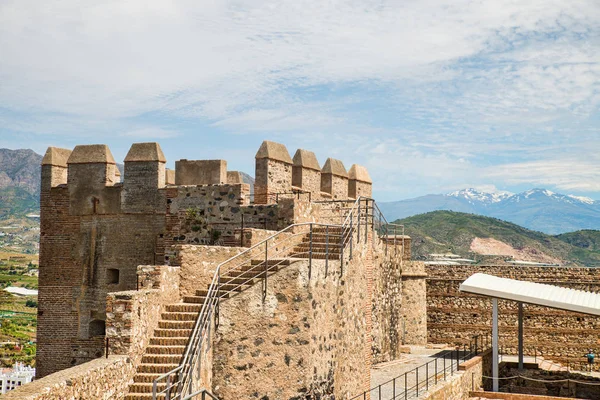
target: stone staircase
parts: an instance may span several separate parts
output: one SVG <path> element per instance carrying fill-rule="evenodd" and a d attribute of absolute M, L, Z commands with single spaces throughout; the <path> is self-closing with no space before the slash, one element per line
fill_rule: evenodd
<path fill-rule="evenodd" d="M 339 260 L 341 255 L 341 247 L 343 228 L 339 227 L 333 227 L 315 226 L 313 227 L 312 240 L 312 257 L 315 259 L 322 259 Z M 308 258 L 311 251 L 311 245 L 310 234 L 306 234 L 299 245 L 295 246 L 292 255 L 297 258 Z"/>
<path fill-rule="evenodd" d="M 198 289 L 193 296 L 185 296 L 180 303 L 171 304 L 166 306 L 158 326 L 155 330 L 148 346 L 134 377 L 134 382 L 129 387 L 129 393 L 125 396 L 125 400 L 145 400 L 152 399 L 153 381 L 160 376 L 178 367 L 183 357 L 186 347 L 199 313 L 207 297 L 209 286 L 205 288 Z M 265 260 L 254 259 L 249 262 L 235 269 L 228 271 L 221 276 L 221 285 L 219 289 L 219 297 L 227 298 L 260 282 L 265 273 Z M 327 256 L 325 250 L 327 246 L 329 251 L 329 259 L 339 259 L 340 255 L 339 245 L 340 241 L 341 228 L 330 228 L 329 235 L 329 245 L 326 244 L 326 233 L 325 228 L 315 227 L 313 231 L 313 257 L 323 259 Z M 297 245 L 288 257 L 269 259 L 266 264 L 267 276 L 271 275 L 302 258 L 308 258 L 310 246 L 310 237 L 308 233 L 303 238 L 301 243 Z M 165 388 L 166 383 L 162 383 L 157 386 L 159 392 Z M 164 395 L 156 397 L 164 400 Z"/>

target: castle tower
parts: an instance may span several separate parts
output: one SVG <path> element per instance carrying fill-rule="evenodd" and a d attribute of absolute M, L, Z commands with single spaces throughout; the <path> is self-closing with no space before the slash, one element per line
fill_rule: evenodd
<path fill-rule="evenodd" d="M 348 187 L 348 196 L 355 199 L 361 196 L 364 197 L 372 197 L 372 181 L 367 169 L 363 166 L 357 164 L 353 164 L 350 169 L 348 174 L 349 178 Z"/>
<path fill-rule="evenodd" d="M 165 187 L 166 176 L 165 165 L 166 159 L 158 143 L 134 143 L 130 149 L 124 161 L 125 162 L 123 188 L 121 193 L 122 209 L 123 212 L 152 212 L 161 208 L 162 200 L 158 189 Z"/>
<path fill-rule="evenodd" d="M 333 199 L 340 200 L 344 200 L 348 198 L 348 174 L 341 160 L 330 158 L 328 158 L 321 172 L 321 191 L 330 194 Z"/>
<path fill-rule="evenodd" d="M 71 154 L 71 150 L 53 147 L 49 147 L 46 152 L 42 161 L 41 172 L 41 191 L 44 192 L 49 191 L 51 188 L 56 187 L 62 184 L 67 184 L 67 160 Z"/>
<path fill-rule="evenodd" d="M 118 212 L 120 208 L 120 198 L 119 192 L 109 193 L 104 189 L 117 183 L 116 168 L 116 163 L 107 145 L 96 144 L 98 145 L 80 145 L 76 146 L 68 159 L 68 184 L 70 199 L 70 214 L 77 215 L 104 214 Z"/>
<path fill-rule="evenodd" d="M 254 203 L 259 204 L 267 204 L 274 201 L 274 194 L 279 193 L 287 193 L 291 192 L 292 180 L 292 168 L 293 162 L 286 147 L 282 144 L 269 141 L 264 141 L 256 154 L 255 183 L 254 189 L 255 193 Z"/>
<path fill-rule="evenodd" d="M 301 189 L 313 193 L 312 198 L 315 199 L 320 196 L 321 188 L 321 168 L 315 155 L 313 152 L 301 149 L 298 149 L 295 154 L 293 159 L 292 178 L 292 185 Z"/>

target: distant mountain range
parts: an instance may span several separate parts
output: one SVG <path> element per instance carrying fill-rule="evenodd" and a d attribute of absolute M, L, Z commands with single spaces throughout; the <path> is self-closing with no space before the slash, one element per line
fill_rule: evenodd
<path fill-rule="evenodd" d="M 518 194 L 496 193 L 488 193 L 472 189 L 466 189 L 447 194 L 428 195 L 412 199 L 390 202 L 379 203 L 380 208 L 389 221 L 438 210 L 444 210 L 475 214 L 496 218 L 511 222 L 529 229 L 554 235 L 562 233 L 588 229 L 600 229 L 600 202 L 589 198 L 571 195 L 558 194 L 545 189 L 534 189 Z"/>
<path fill-rule="evenodd" d="M 42 156 L 30 150 L 16 150 L 0 149 L 0 219 L 4 219 L 10 216 L 22 216 L 28 213 L 33 212 L 37 213 L 39 209 L 40 167 Z"/>
<path fill-rule="evenodd" d="M 454 254 L 476 260 L 485 260 L 485 257 L 498 256 L 502 259 L 577 266 L 600 267 L 600 231 L 588 230 L 575 232 L 554 236 L 530 230 L 506 221 L 479 215 L 448 211 L 435 211 L 395 221 L 405 226 L 405 233 L 412 238 L 412 250 L 413 258 L 422 260 L 431 259 L 431 254 Z"/>

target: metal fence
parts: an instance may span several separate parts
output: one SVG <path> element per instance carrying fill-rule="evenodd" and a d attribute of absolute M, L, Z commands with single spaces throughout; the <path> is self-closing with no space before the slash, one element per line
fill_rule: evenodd
<path fill-rule="evenodd" d="M 472 358 L 491 348 L 491 335 L 479 335 L 473 337 L 468 344 L 463 345 L 462 350 L 459 346 L 454 350 L 445 350 L 437 354 L 433 360 L 408 371 L 365 392 L 350 398 L 350 400 L 368 399 L 373 400 L 404 400 L 417 398 L 429 391 L 429 389 L 437 384 L 450 378 L 458 371 L 460 363 Z"/>

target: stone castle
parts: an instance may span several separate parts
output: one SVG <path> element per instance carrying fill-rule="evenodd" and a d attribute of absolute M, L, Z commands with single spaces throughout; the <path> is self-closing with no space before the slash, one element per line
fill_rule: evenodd
<path fill-rule="evenodd" d="M 54 385 L 83 398 L 97 398 L 89 393 L 103 393 L 100 398 L 152 399 L 153 386 L 160 390 L 181 390 L 170 382 L 154 382 L 186 361 L 200 347 L 194 388 L 203 387 L 221 399 L 251 398 L 264 399 L 344 398 L 369 389 L 371 364 L 398 358 L 401 345 L 426 343 L 425 282 L 424 264 L 410 261 L 410 240 L 388 225 L 371 198 L 372 183 L 367 170 L 358 164 L 347 170 L 340 160 L 328 158 L 322 168 L 313 152 L 299 149 L 292 158 L 284 145 L 265 140 L 257 151 L 254 187 L 242 181 L 241 173 L 227 170 L 226 160 L 178 160 L 173 171 L 165 168 L 166 160 L 158 143 L 135 143 L 125 157 L 123 178 L 107 145 L 83 145 L 70 149 L 49 148 L 42 162 L 41 219 L 37 377 L 42 378 L 28 387 L 31 392 L 46 381 L 71 376 L 69 385 Z M 203 305 L 211 308 L 206 332 L 198 329 Z M 216 295 L 211 291 L 213 279 L 218 279 Z M 194 342 L 197 333 L 202 341 Z"/>

